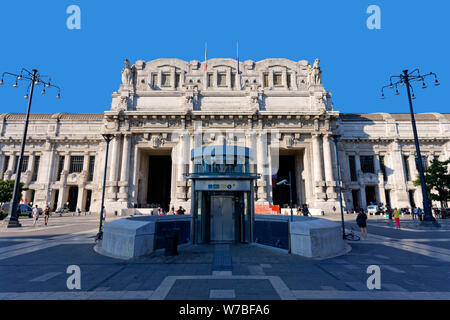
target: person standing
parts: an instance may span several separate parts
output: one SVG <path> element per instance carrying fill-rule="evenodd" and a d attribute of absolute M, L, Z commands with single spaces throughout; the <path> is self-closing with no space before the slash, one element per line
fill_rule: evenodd
<path fill-rule="evenodd" d="M 367 226 L 366 224 L 367 220 L 367 216 L 364 211 L 365 210 L 361 209 L 356 219 L 356 222 L 359 227 L 360 227 L 362 236 L 362 240 L 366 240 L 367 238 Z"/>
<path fill-rule="evenodd" d="M 185 211 L 181 205 L 178 210 L 175 212 L 179 215 L 184 215 L 185 213 Z"/>
<path fill-rule="evenodd" d="M 419 220 L 422 221 L 422 209 L 420 208 L 418 208 L 418 214 L 417 212 Z"/>
<path fill-rule="evenodd" d="M 417 219 L 418 210 L 417 207 L 414 207 L 412 211 L 412 219 L 415 220 Z"/>
<path fill-rule="evenodd" d="M 400 229 L 400 211 L 396 208 L 395 207 L 394 214 L 394 218 L 396 226 L 396 229 Z"/>
<path fill-rule="evenodd" d="M 32 210 L 32 215 L 34 219 L 33 227 L 35 227 L 39 217 L 39 212 L 38 207 L 36 204 L 35 206 Z"/>
<path fill-rule="evenodd" d="M 50 209 L 48 205 L 47 204 L 44 210 L 44 220 L 45 226 L 47 226 L 49 217 L 50 215 Z"/>

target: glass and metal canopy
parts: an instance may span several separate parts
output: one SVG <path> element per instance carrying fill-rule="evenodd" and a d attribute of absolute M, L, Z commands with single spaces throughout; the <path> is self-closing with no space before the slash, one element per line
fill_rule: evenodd
<path fill-rule="evenodd" d="M 257 178 L 257 175 L 253 172 L 254 156 L 253 150 L 249 148 L 240 146 L 214 145 L 191 149 L 191 159 L 194 165 L 194 172 L 189 176 L 192 178 L 203 178 L 212 177 L 217 178 L 221 177 L 246 178 L 246 179 Z"/>

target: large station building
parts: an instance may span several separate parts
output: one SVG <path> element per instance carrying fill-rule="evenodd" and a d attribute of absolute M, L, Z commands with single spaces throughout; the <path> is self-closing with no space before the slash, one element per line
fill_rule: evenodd
<path fill-rule="evenodd" d="M 348 211 L 356 206 L 365 208 L 370 202 L 388 204 L 394 207 L 422 206 L 421 191 L 411 183 L 417 176 L 414 142 L 409 114 L 375 113 L 341 113 L 333 108 L 331 95 L 321 83 L 321 72 L 318 59 L 312 65 L 304 60 L 271 59 L 241 62 L 231 59 L 211 59 L 206 62 L 171 59 L 158 59 L 147 62 L 140 60 L 131 66 L 126 59 L 122 74 L 122 84 L 112 95 L 111 108 L 103 113 L 81 114 L 71 113 L 31 114 L 22 172 L 22 180 L 28 189 L 23 195 L 24 201 L 43 206 L 48 203 L 54 209 L 67 205 L 72 210 L 99 212 L 102 192 L 106 144 L 102 134 L 110 133 L 115 135 L 109 146 L 105 205 L 107 213 L 133 209 L 142 210 L 156 206 L 167 210 L 181 206 L 199 216 L 210 211 L 232 212 L 239 210 L 249 215 L 255 212 L 270 212 L 273 205 L 285 206 L 289 204 L 289 187 L 277 184 L 280 180 L 292 178 L 292 197 L 294 205 L 306 204 L 310 207 L 330 211 L 334 205 L 338 208 L 336 150 L 331 136 L 339 133 L 338 151 L 343 185 L 344 205 Z M 433 158 L 446 159 L 450 158 L 450 114 L 428 113 L 416 115 L 417 124 L 422 154 L 426 164 Z M 25 114 L 3 112 L 0 116 L 0 179 L 15 179 Z M 228 231 L 207 229 L 213 233 Z"/>

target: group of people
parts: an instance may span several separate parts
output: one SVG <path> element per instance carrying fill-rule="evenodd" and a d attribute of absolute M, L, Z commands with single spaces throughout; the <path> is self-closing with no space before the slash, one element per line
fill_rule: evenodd
<path fill-rule="evenodd" d="M 38 205 L 35 205 L 32 210 L 32 216 L 34 220 L 33 225 L 33 227 L 35 227 L 39 218 L 40 215 Z M 45 226 L 47 226 L 50 215 L 50 209 L 48 205 L 47 204 L 43 211 L 44 218 L 44 222 Z"/>

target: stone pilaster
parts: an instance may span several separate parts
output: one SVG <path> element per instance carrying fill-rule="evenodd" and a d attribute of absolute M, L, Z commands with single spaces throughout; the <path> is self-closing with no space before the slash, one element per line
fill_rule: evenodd
<path fill-rule="evenodd" d="M 323 145 L 324 163 L 325 173 L 326 187 L 326 191 L 328 199 L 335 200 L 337 199 L 337 194 L 335 190 L 336 184 L 333 173 L 333 163 L 331 154 L 332 150 L 330 140 L 330 135 L 326 133 L 323 137 Z"/>
<path fill-rule="evenodd" d="M 315 197 L 316 200 L 324 200 L 326 196 L 324 190 L 325 184 L 324 180 L 324 176 L 322 168 L 322 155 L 320 146 L 321 142 L 319 134 L 313 133 L 312 136 L 312 145 L 313 157 L 314 175 Z"/>
<path fill-rule="evenodd" d="M 131 145 L 130 140 L 131 138 L 129 134 L 124 135 L 122 155 L 121 171 L 120 175 L 119 190 L 118 198 L 121 200 L 126 202 L 128 198 L 129 180 L 130 150 Z"/>
<path fill-rule="evenodd" d="M 267 136 L 265 132 L 259 132 L 257 140 L 257 173 L 261 174 L 261 179 L 257 179 L 258 193 L 258 204 L 268 204 L 267 195 L 267 167 L 266 169 L 267 161 Z"/>

